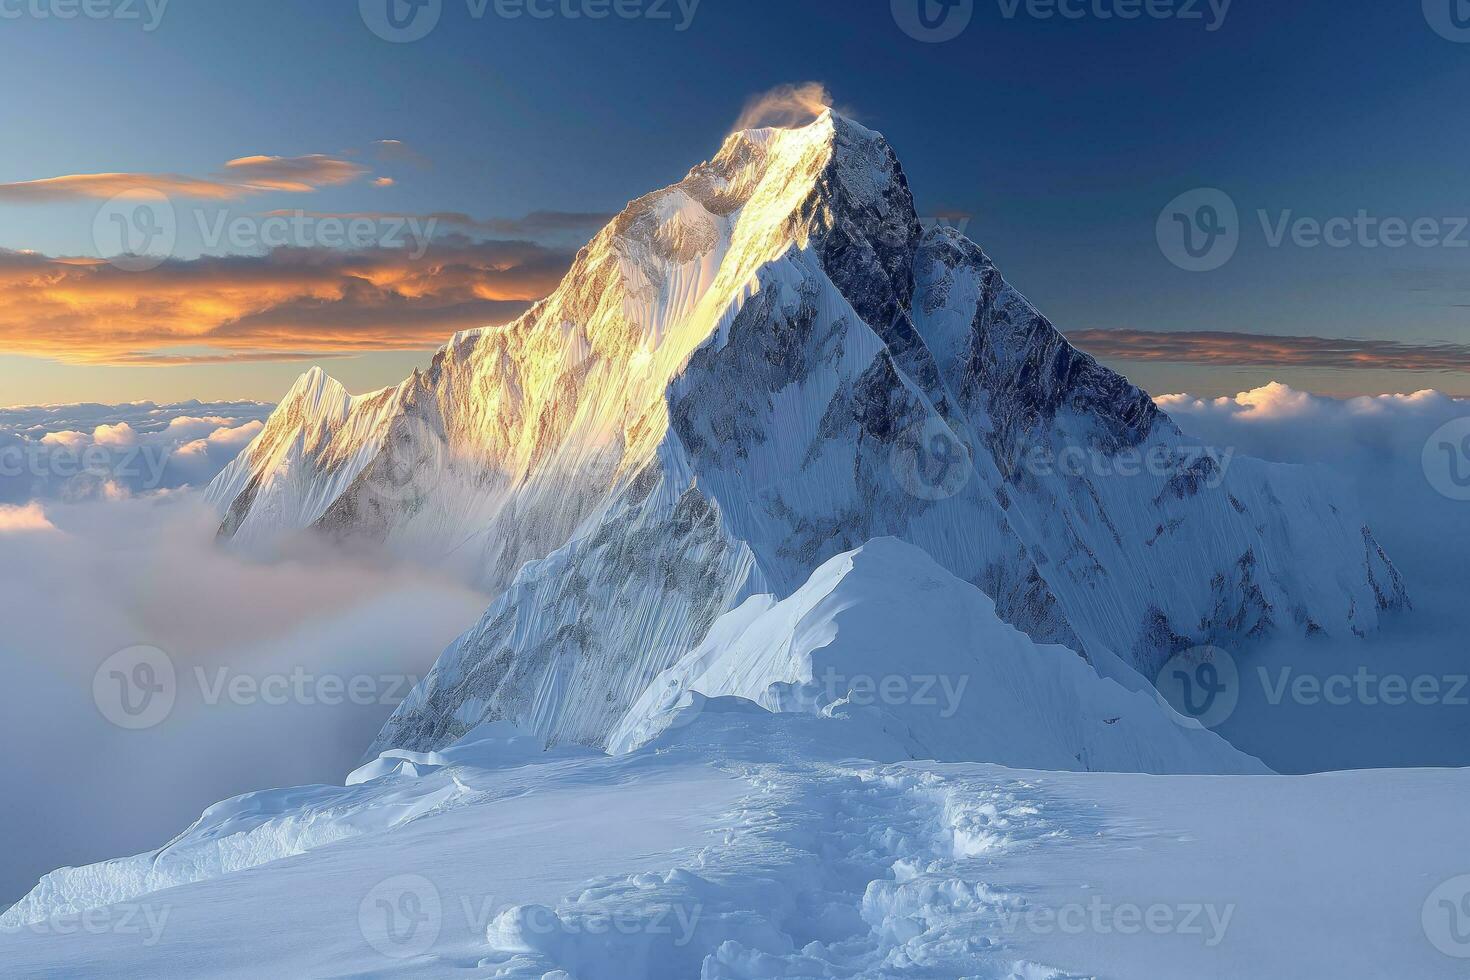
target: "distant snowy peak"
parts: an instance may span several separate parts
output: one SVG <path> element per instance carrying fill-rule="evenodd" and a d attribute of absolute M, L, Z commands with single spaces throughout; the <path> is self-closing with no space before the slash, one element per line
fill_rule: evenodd
<path fill-rule="evenodd" d="M 318 367 L 314 367 L 293 384 L 252 444 L 211 483 L 206 497 L 226 514 L 220 533 L 243 542 L 253 540 L 263 544 L 281 537 L 281 529 L 308 527 L 380 451 L 389 426 L 401 410 L 403 396 L 411 382 L 356 398 Z"/>

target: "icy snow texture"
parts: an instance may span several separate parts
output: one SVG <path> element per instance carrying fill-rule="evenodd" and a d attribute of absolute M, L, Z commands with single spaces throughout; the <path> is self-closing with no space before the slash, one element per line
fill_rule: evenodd
<path fill-rule="evenodd" d="M 754 594 L 790 595 L 823 561 L 881 535 L 905 539 L 993 599 L 1002 618 L 1044 644 L 1063 643 L 1117 677 L 1128 663 L 1149 677 L 1170 654 L 1203 642 L 1226 645 L 1274 631 L 1364 633 L 1407 599 L 1398 576 L 1346 499 L 1320 475 L 1295 467 L 1202 457 L 1143 393 L 1074 349 L 1001 278 L 977 247 L 949 231 L 922 232 L 898 159 L 881 136 L 829 112 L 805 129 L 738 132 L 679 184 L 636 201 L 584 249 L 559 289 L 512 325 L 460 334 L 403 387 L 354 400 L 318 375 L 304 379 L 254 446 L 213 488 L 228 537 L 254 550 L 305 527 L 455 566 L 500 596 L 387 724 L 375 748 L 440 748 L 486 720 L 508 719 L 547 740 L 600 746 L 649 681 L 700 642 L 716 619 Z M 1160 475 L 1044 472 L 1022 460 L 1071 448 L 1093 451 L 1109 464 L 1126 451 L 1171 461 Z"/>

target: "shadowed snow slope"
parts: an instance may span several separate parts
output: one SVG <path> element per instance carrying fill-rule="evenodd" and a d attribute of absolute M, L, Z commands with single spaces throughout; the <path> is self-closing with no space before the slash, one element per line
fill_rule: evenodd
<path fill-rule="evenodd" d="M 972 586 L 952 576 L 916 547 L 889 537 L 827 561 L 790 599 L 756 596 L 716 622 L 705 642 L 660 676 L 639 699 L 610 739 L 611 752 L 630 751 L 650 742 L 670 726 L 684 725 L 708 698 L 734 696 L 756 702 L 769 710 L 852 715 L 888 734 L 914 758 L 996 762 L 1018 768 L 1154 772 L 1261 773 L 1265 767 L 1191 721 L 1179 717 L 1150 693 L 1126 690 L 1062 646 L 1041 646 L 997 618 L 993 602 Z"/>
<path fill-rule="evenodd" d="M 1202 642 L 1226 645 L 1269 634 L 1353 636 L 1375 629 L 1380 614 L 1407 602 L 1401 580 L 1344 494 L 1316 471 L 1201 452 L 1136 388 L 1076 350 L 1002 278 L 980 248 L 950 231 L 923 232 L 898 158 L 882 136 L 830 112 L 803 129 L 742 131 L 677 184 L 635 201 L 584 249 L 558 290 L 511 325 L 459 334 L 402 386 L 356 400 L 317 373 L 304 378 L 251 448 L 212 488 L 227 537 L 252 550 L 307 529 L 454 566 L 499 596 L 480 623 L 458 641 L 414 700 L 391 718 L 376 746 L 427 750 L 446 745 L 486 720 L 507 719 L 547 740 L 601 746 L 648 682 L 703 640 L 713 622 L 754 594 L 790 595 L 826 560 L 882 535 L 905 539 L 993 599 L 1000 617 L 1043 644 L 1065 644 L 1112 674 L 1121 661 L 1150 677 L 1169 655 Z"/>

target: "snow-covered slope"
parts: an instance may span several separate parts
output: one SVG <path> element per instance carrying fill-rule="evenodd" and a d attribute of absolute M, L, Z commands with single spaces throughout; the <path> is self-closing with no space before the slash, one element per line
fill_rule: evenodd
<path fill-rule="evenodd" d="M 649 743 L 669 727 L 683 725 L 711 698 L 736 696 L 776 711 L 859 714 L 904 746 L 913 758 L 999 762 L 1017 768 L 1154 772 L 1261 773 L 1268 770 L 1215 735 L 1172 713 L 1158 698 L 1103 678 L 1070 649 L 1039 645 L 995 617 L 994 604 L 975 587 L 952 576 L 916 547 L 888 537 L 827 561 L 787 600 L 757 596 L 718 620 L 703 643 L 653 682 L 616 729 L 608 744 L 612 752 L 628 752 Z"/>
<path fill-rule="evenodd" d="M 1463 941 L 1449 905 L 1469 888 L 1445 855 L 1464 852 L 1468 835 L 1459 809 L 1470 773 L 1426 770 L 1299 777 L 1203 777 L 1031 772 L 977 764 L 916 763 L 864 719 L 771 713 L 727 697 L 641 751 L 615 758 L 592 752 L 531 753 L 502 725 L 434 757 L 393 756 L 344 787 L 311 787 L 251 796 L 218 807 L 161 852 L 63 876 L 0 918 L 0 962 L 7 977 L 497 977 L 503 980 L 767 980 L 781 977 L 904 980 L 1291 976 L 1295 977 L 1463 977 Z"/>
<path fill-rule="evenodd" d="M 437 673 L 385 729 L 377 747 L 441 747 L 488 719 L 509 719 L 554 742 L 601 744 L 651 679 L 699 643 L 719 616 L 756 594 L 790 595 L 824 561 L 882 535 L 905 539 L 993 599 L 1001 618 L 1043 643 L 1063 643 L 1103 666 L 1125 659 L 1147 674 L 1176 650 L 1280 630 L 1360 633 L 1406 600 L 1397 576 L 1337 488 L 1298 468 L 1202 459 L 1144 394 L 1073 348 L 998 277 L 978 248 L 949 232 L 922 232 L 902 168 L 883 137 L 829 112 L 804 129 L 742 131 L 678 184 L 636 201 L 586 247 L 557 291 L 512 325 L 458 335 L 401 388 L 321 413 L 288 398 L 272 427 L 211 490 L 226 516 L 222 532 L 251 549 L 307 528 L 456 566 L 499 596 L 482 621 L 446 652 Z M 1047 475 L 1016 461 L 1027 446 L 1096 452 L 1109 469 Z M 1158 453 L 1154 474 L 1116 476 L 1119 455 Z"/>

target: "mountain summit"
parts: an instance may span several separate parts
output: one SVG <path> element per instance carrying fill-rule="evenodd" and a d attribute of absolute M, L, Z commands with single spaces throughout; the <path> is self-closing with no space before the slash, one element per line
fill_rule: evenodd
<path fill-rule="evenodd" d="M 677 184 L 634 201 L 581 252 L 559 289 L 510 325 L 458 334 L 403 385 L 356 399 L 317 370 L 297 383 L 255 442 L 210 487 L 226 539 L 255 551 L 306 531 L 453 566 L 498 596 L 482 620 L 453 646 L 385 728 L 374 750 L 440 748 L 486 721 L 509 720 L 549 741 L 603 745 L 652 680 L 698 646 L 718 618 L 756 594 L 792 595 L 824 562 L 882 536 L 905 540 L 993 599 L 998 616 L 1041 643 L 1068 645 L 1105 673 L 1154 672 L 1172 653 L 1201 644 L 1232 645 L 1273 632 L 1363 634 L 1407 601 L 1402 581 L 1339 486 L 1319 472 L 1206 451 L 1186 437 L 1147 395 L 1076 349 L 1005 280 L 978 246 L 951 230 L 922 228 L 900 163 L 884 137 L 829 111 L 804 128 L 739 131 Z"/>

